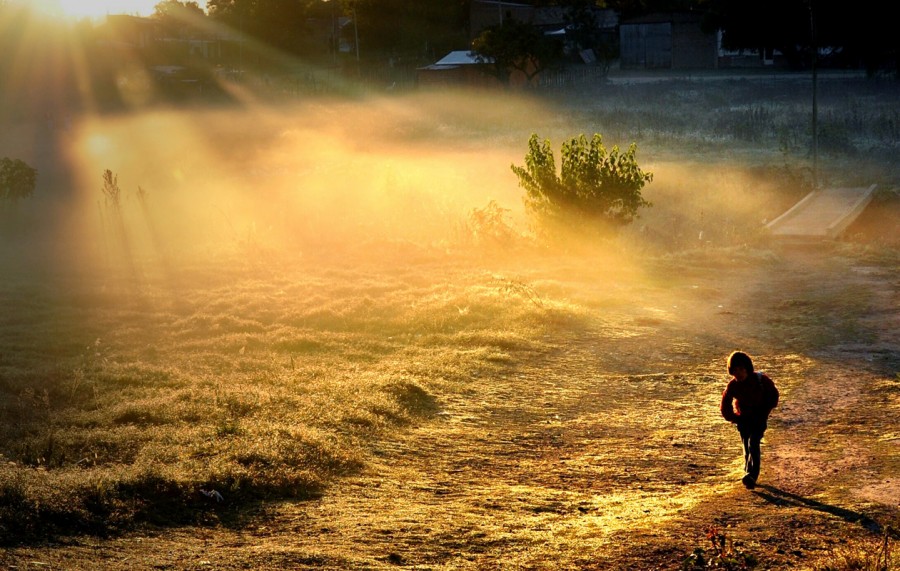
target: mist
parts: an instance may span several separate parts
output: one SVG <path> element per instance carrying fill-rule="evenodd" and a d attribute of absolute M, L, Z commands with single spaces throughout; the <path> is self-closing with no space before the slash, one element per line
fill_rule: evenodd
<path fill-rule="evenodd" d="M 7 255 L 57 269 L 155 268 L 162 264 L 227 255 L 286 255 L 320 259 L 373 259 L 389 254 L 392 260 L 412 252 L 478 254 L 491 247 L 508 257 L 551 245 L 537 243 L 511 164 L 522 164 L 531 132 L 550 140 L 557 154 L 563 141 L 579 134 L 602 133 L 607 148 L 638 143 L 637 162 L 655 178 L 642 192 L 652 205 L 613 239 L 577 244 L 556 242 L 552 247 L 603 252 L 613 265 L 634 264 L 647 256 L 714 246 L 747 246 L 764 240 L 763 225 L 786 210 L 809 190 L 808 159 L 802 146 L 794 151 L 761 142 L 722 144 L 727 134 L 699 125 L 706 110 L 690 101 L 666 114 L 663 105 L 673 93 L 696 99 L 699 85 L 674 83 L 655 86 L 608 86 L 593 99 L 581 92 L 568 99 L 526 92 L 450 90 L 312 98 L 274 104 L 243 88 L 234 105 L 139 106 L 119 113 L 80 113 L 19 117 L 0 138 L 0 155 L 20 157 L 39 170 L 35 196 L 19 203 L 13 216 L 7 216 Z M 501 209 L 516 245 L 479 243 L 470 224 L 470 213 L 493 202 Z M 120 194 L 117 208 L 103 192 L 103 173 L 112 175 Z M 862 161 L 841 176 L 865 176 L 873 171 Z M 711 92 L 728 86 L 706 86 Z M 796 115 L 789 105 L 785 116 Z"/>
<path fill-rule="evenodd" d="M 50 181 L 40 180 L 33 204 L 22 204 L 23 214 L 35 217 L 40 225 L 59 224 L 65 229 L 62 236 L 77 257 L 95 258 L 104 246 L 104 202 L 102 173 L 112 171 L 121 190 L 121 213 L 133 256 L 154 256 L 163 242 L 169 250 L 191 251 L 226 248 L 249 243 L 296 253 L 382 241 L 409 241 L 428 246 L 454 242 L 469 211 L 494 199 L 512 210 L 511 216 L 521 218 L 521 201 L 509 166 L 523 152 L 509 140 L 474 138 L 470 130 L 491 120 L 471 111 L 472 100 L 402 98 L 367 102 L 326 101 L 283 107 L 257 107 L 238 110 L 161 110 L 122 115 L 83 117 L 59 134 L 58 159 L 64 166 L 62 176 L 39 155 L 40 173 L 51 172 Z M 514 102 L 522 116 L 536 112 L 532 104 Z M 49 218 L 33 210 L 53 210 Z M 31 235 L 42 233 L 31 227 Z"/>

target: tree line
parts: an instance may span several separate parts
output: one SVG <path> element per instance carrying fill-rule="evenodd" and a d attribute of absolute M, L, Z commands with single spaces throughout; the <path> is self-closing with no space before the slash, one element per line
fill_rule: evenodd
<path fill-rule="evenodd" d="M 778 50 L 796 67 L 808 66 L 813 55 L 826 51 L 838 65 L 873 68 L 897 64 L 899 40 L 884 4 L 871 0 L 861 0 L 853 5 L 813 0 L 533 0 L 534 6 L 562 6 L 570 16 L 569 31 L 581 45 L 597 44 L 590 36 L 592 10 L 606 8 L 614 10 L 625 20 L 656 12 L 691 11 L 703 14 L 707 31 L 722 30 L 724 47 L 731 49 Z M 309 45 L 309 27 L 315 19 L 346 18 L 354 21 L 352 42 L 358 41 L 363 54 L 369 57 L 438 57 L 451 50 L 472 47 L 472 37 L 479 37 L 486 30 L 470 30 L 469 16 L 472 0 L 207 0 L 207 16 L 279 49 L 299 54 L 323 47 Z M 157 5 L 155 17 L 168 22 L 184 21 L 171 17 L 175 13 L 200 15 L 204 13 L 195 1 L 165 0 Z M 493 31 L 495 38 L 481 38 L 481 45 L 497 40 L 514 43 L 531 33 L 525 26 Z M 544 58 L 553 53 L 539 53 Z"/>
<path fill-rule="evenodd" d="M 341 40 L 354 44 L 358 41 L 365 57 L 431 57 L 468 44 L 468 26 L 469 0 L 207 0 L 205 16 L 253 39 L 291 54 L 308 55 L 335 49 Z M 186 32 L 185 23 L 196 21 L 205 14 L 196 1 L 164 0 L 157 4 L 153 17 L 170 30 L 179 33 Z M 312 28 L 322 28 L 323 22 L 342 24 L 350 20 L 353 26 L 333 25 L 335 36 L 324 45 Z"/>
<path fill-rule="evenodd" d="M 471 30 L 469 17 L 473 0 L 207 0 L 204 11 L 196 0 L 163 0 L 157 3 L 153 17 L 169 36 L 191 36 L 209 29 L 214 22 L 291 55 L 308 56 L 335 51 L 341 41 L 355 46 L 363 59 L 398 59 L 433 60 L 452 50 L 471 48 L 474 40 L 487 30 Z M 826 53 L 835 64 L 850 67 L 897 69 L 900 40 L 885 4 L 874 0 L 861 0 L 852 5 L 816 0 L 518 0 L 536 6 L 561 6 L 569 16 L 568 36 L 581 46 L 598 47 L 592 22 L 594 9 L 614 9 L 622 21 L 656 12 L 692 11 L 703 15 L 707 32 L 722 31 L 723 45 L 728 49 L 779 50 L 796 67 L 810 66 L 813 56 Z M 521 26 L 510 30 L 494 31 L 494 38 L 482 38 L 481 45 L 498 39 L 522 43 L 521 36 L 532 32 Z M 336 37 L 321 40 L 323 22 L 342 23 L 333 27 Z M 0 18 L 24 4 L 0 0 Z M 557 54 L 541 47 L 537 54 L 546 59 Z M 19 26 L 9 26 L 6 40 L 12 40 Z"/>

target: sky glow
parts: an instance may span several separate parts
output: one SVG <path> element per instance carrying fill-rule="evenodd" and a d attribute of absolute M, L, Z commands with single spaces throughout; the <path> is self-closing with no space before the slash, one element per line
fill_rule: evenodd
<path fill-rule="evenodd" d="M 107 15 L 123 14 L 149 16 L 154 12 L 154 7 L 161 0 L 28 0 L 29 3 L 49 13 L 72 18 L 101 18 Z M 205 9 L 205 0 L 198 0 L 198 4 Z"/>

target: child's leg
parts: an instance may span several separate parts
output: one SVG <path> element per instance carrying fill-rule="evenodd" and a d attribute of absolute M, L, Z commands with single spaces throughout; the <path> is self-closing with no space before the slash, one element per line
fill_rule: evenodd
<path fill-rule="evenodd" d="M 743 467 L 745 474 L 747 471 L 749 448 L 748 435 L 739 427 L 740 434 L 741 438 L 742 449 L 743 455 Z"/>
<path fill-rule="evenodd" d="M 767 426 L 765 422 L 761 422 L 750 426 L 744 427 L 741 432 L 745 456 L 745 473 L 751 477 L 754 482 L 759 479 L 761 460 L 761 441 Z"/>
<path fill-rule="evenodd" d="M 754 481 L 758 480 L 760 472 L 761 448 L 762 431 L 758 431 L 754 430 L 749 433 L 745 445 L 746 463 L 745 472 L 751 476 Z"/>

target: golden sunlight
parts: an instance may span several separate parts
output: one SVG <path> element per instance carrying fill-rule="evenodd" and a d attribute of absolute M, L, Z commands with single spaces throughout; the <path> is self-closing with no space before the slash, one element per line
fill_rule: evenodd
<path fill-rule="evenodd" d="M 146 16 L 152 15 L 155 6 L 160 0 L 35 0 L 35 5 L 48 12 L 74 18 L 100 18 L 112 14 L 124 14 Z M 201 6 L 205 6 L 205 1 L 198 2 Z"/>

